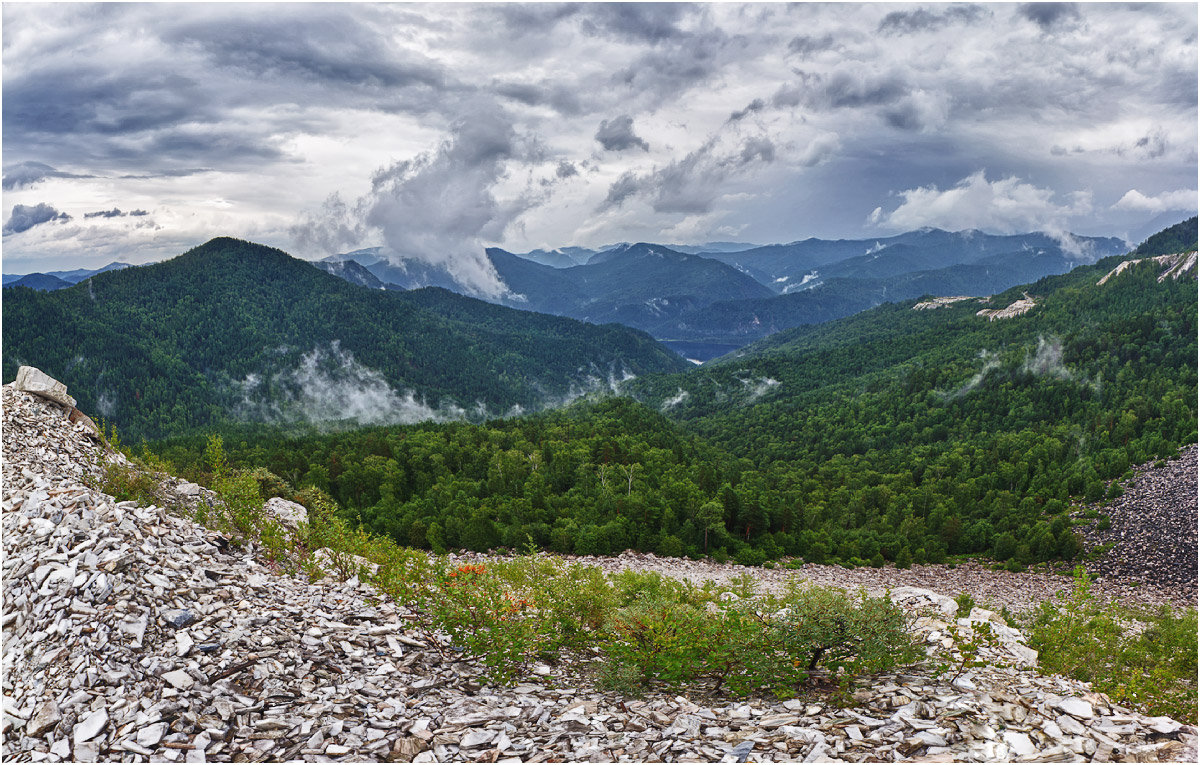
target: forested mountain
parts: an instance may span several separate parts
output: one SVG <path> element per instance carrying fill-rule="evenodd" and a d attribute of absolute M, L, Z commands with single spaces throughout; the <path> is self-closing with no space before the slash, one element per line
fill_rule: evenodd
<path fill-rule="evenodd" d="M 4 286 L 19 286 L 41 291 L 52 291 L 72 286 L 72 284 L 58 277 L 42 273 L 33 273 L 13 280 L 10 284 Z"/>
<path fill-rule="evenodd" d="M 1102 498 L 1108 481 L 1197 439 L 1197 305 L 1194 261 L 1141 262 L 1097 284 L 1124 259 L 1112 258 L 981 300 L 971 299 L 918 310 L 915 301 L 883 305 L 850 318 L 779 333 L 713 365 L 681 374 L 642 377 L 622 389 L 641 401 L 610 400 L 508 421 L 386 428 L 298 440 L 239 436 L 235 462 L 265 466 L 297 486 L 312 484 L 330 491 L 352 517 L 405 543 L 437 549 L 534 543 L 564 552 L 612 554 L 631 546 L 668 555 L 708 553 L 754 563 L 788 553 L 813 561 L 938 561 L 948 554 L 985 553 L 1017 565 L 1072 556 L 1080 549 L 1067 510 L 1073 500 Z M 202 438 L 167 444 L 166 456 L 194 466 L 205 448 Z M 1029 311 L 991 320 L 978 312 L 1008 306 L 1029 298 Z M 481 305 L 447 293 L 423 291 L 426 296 Z"/>
<path fill-rule="evenodd" d="M 65 271 L 53 271 L 26 275 L 8 274 L 3 274 L 3 286 L 15 286 L 19 283 L 38 289 L 47 290 L 58 289 L 75 284 L 98 273 L 129 268 L 130 264 L 119 262 L 114 262 L 98 269 L 77 269 Z M 60 281 L 50 281 L 44 277 L 50 277 Z M 39 279 L 29 280 L 31 276 Z M 35 287 L 35 283 L 44 285 Z"/>
<path fill-rule="evenodd" d="M 950 232 L 937 229 L 923 229 L 890 237 L 866 240 L 828 240 L 810 239 L 783 245 L 772 245 L 733 253 L 711 252 L 702 254 L 745 270 L 780 293 L 787 293 L 829 278 L 878 278 L 919 271 L 937 270 L 956 265 L 980 263 L 990 260 L 998 265 L 1011 258 L 1019 259 L 1020 254 L 1055 256 L 1054 263 L 1064 260 L 1076 264 L 1126 252 L 1125 244 L 1120 239 L 1095 237 L 1073 237 L 1073 252 L 1066 251 L 1062 242 L 1042 233 L 999 236 L 973 230 Z"/>
<path fill-rule="evenodd" d="M 96 275 L 84 284 L 47 294 L 19 287 L 4 290 L 3 374 L 10 380 L 20 363 L 32 363 L 67 384 L 82 408 L 113 420 L 130 436 L 154 437 L 241 420 L 280 423 L 343 420 L 353 423 L 391 422 L 534 409 L 632 375 L 682 369 L 688 364 L 641 332 L 614 325 L 594 326 L 569 319 L 515 311 L 439 291 L 395 292 L 358 288 L 275 249 L 221 237 L 161 264 Z"/>
<path fill-rule="evenodd" d="M 1145 257 L 1195 250 L 1197 246 L 1198 229 L 1197 216 L 1193 217 L 1172 226 L 1150 237 L 1134 251 L 1135 255 Z"/>

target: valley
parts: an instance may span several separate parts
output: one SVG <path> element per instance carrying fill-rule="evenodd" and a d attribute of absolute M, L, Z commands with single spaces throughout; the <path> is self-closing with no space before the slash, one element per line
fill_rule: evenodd
<path fill-rule="evenodd" d="M 0 761 L 46 763 L 1200 762 L 1198 451 L 1200 363 L 1196 136 L 1200 6 L 1184 3 L 297 3 L 32 3 L 3 3 L 0 359 Z"/>

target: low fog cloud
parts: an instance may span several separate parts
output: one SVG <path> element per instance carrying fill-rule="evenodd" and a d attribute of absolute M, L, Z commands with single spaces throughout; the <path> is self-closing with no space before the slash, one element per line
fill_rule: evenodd
<path fill-rule="evenodd" d="M 1023 372 L 1039 376 L 1047 376 L 1065 380 L 1076 380 L 1076 375 L 1064 365 L 1062 359 L 1063 351 L 1061 338 L 1053 337 L 1047 338 L 1039 336 L 1036 350 L 1031 354 L 1027 352 L 1021 368 Z"/>
<path fill-rule="evenodd" d="M 242 396 L 236 413 L 243 418 L 274 423 L 323 425 L 344 422 L 360 425 L 408 424 L 425 421 L 445 421 L 466 419 L 467 411 L 452 403 L 433 407 L 411 390 L 397 392 L 379 372 L 359 363 L 350 352 L 342 350 L 335 340 L 327 349 L 318 347 L 303 356 L 295 368 L 263 375 L 252 374 L 237 383 Z"/>

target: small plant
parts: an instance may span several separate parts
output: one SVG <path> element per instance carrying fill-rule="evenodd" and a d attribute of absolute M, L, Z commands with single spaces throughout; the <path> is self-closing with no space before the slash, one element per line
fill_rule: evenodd
<path fill-rule="evenodd" d="M 1039 651 L 1039 662 L 1043 669 L 1091 683 L 1096 690 L 1106 693 L 1115 701 L 1150 715 L 1168 715 L 1194 725 L 1197 719 L 1197 613 L 1195 608 L 1173 610 L 1166 606 L 1156 611 L 1138 610 L 1100 601 L 1090 590 L 1090 581 L 1084 569 L 1080 566 L 1076 571 L 1075 590 L 1069 602 L 1061 608 L 1046 602 L 1031 617 L 1026 629 L 1031 647 Z M 1132 628 L 1138 623 L 1145 625 L 1141 630 Z"/>
<path fill-rule="evenodd" d="M 958 607 L 957 614 L 958 618 L 966 618 L 970 616 L 971 611 L 976 605 L 976 603 L 971 595 L 966 592 L 962 592 L 954 599 Z"/>
<path fill-rule="evenodd" d="M 141 505 L 149 505 L 157 502 L 158 481 L 150 474 L 132 464 L 121 464 L 114 462 L 107 462 L 104 467 L 103 473 L 99 479 L 89 479 L 89 485 L 111 496 L 117 501 L 134 501 Z"/>

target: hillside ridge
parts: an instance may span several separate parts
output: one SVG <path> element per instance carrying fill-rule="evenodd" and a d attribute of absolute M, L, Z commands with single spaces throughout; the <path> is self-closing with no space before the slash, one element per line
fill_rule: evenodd
<path fill-rule="evenodd" d="M 914 627 L 933 658 L 940 654 L 946 632 L 970 632 L 986 621 L 1003 640 L 980 654 L 989 664 L 952 678 L 918 667 L 873 678 L 840 710 L 819 702 L 677 696 L 652 692 L 642 701 L 594 691 L 567 665 L 534 667 L 512 689 L 479 684 L 476 664 L 458 659 L 438 635 L 423 628 L 421 616 L 388 601 L 357 576 L 308 582 L 279 573 L 252 539 L 239 546 L 177 513 L 211 497 L 197 486 L 165 477 L 175 510 L 118 501 L 88 486 L 123 457 L 95 445 L 81 424 L 72 426 L 63 407 L 5 385 L 3 389 L 3 510 L 8 681 L 3 757 L 97 760 L 187 752 L 187 761 L 369 760 L 436 761 L 496 759 L 594 761 L 639 759 L 852 761 L 867 757 L 890 760 L 1119 759 L 1194 759 L 1196 729 L 1165 717 L 1150 718 L 1121 708 L 1081 683 L 1020 668 L 1032 658 L 997 615 L 978 609 L 955 624 L 955 602 L 927 591 L 901 588 L 894 595 L 914 609 Z"/>

